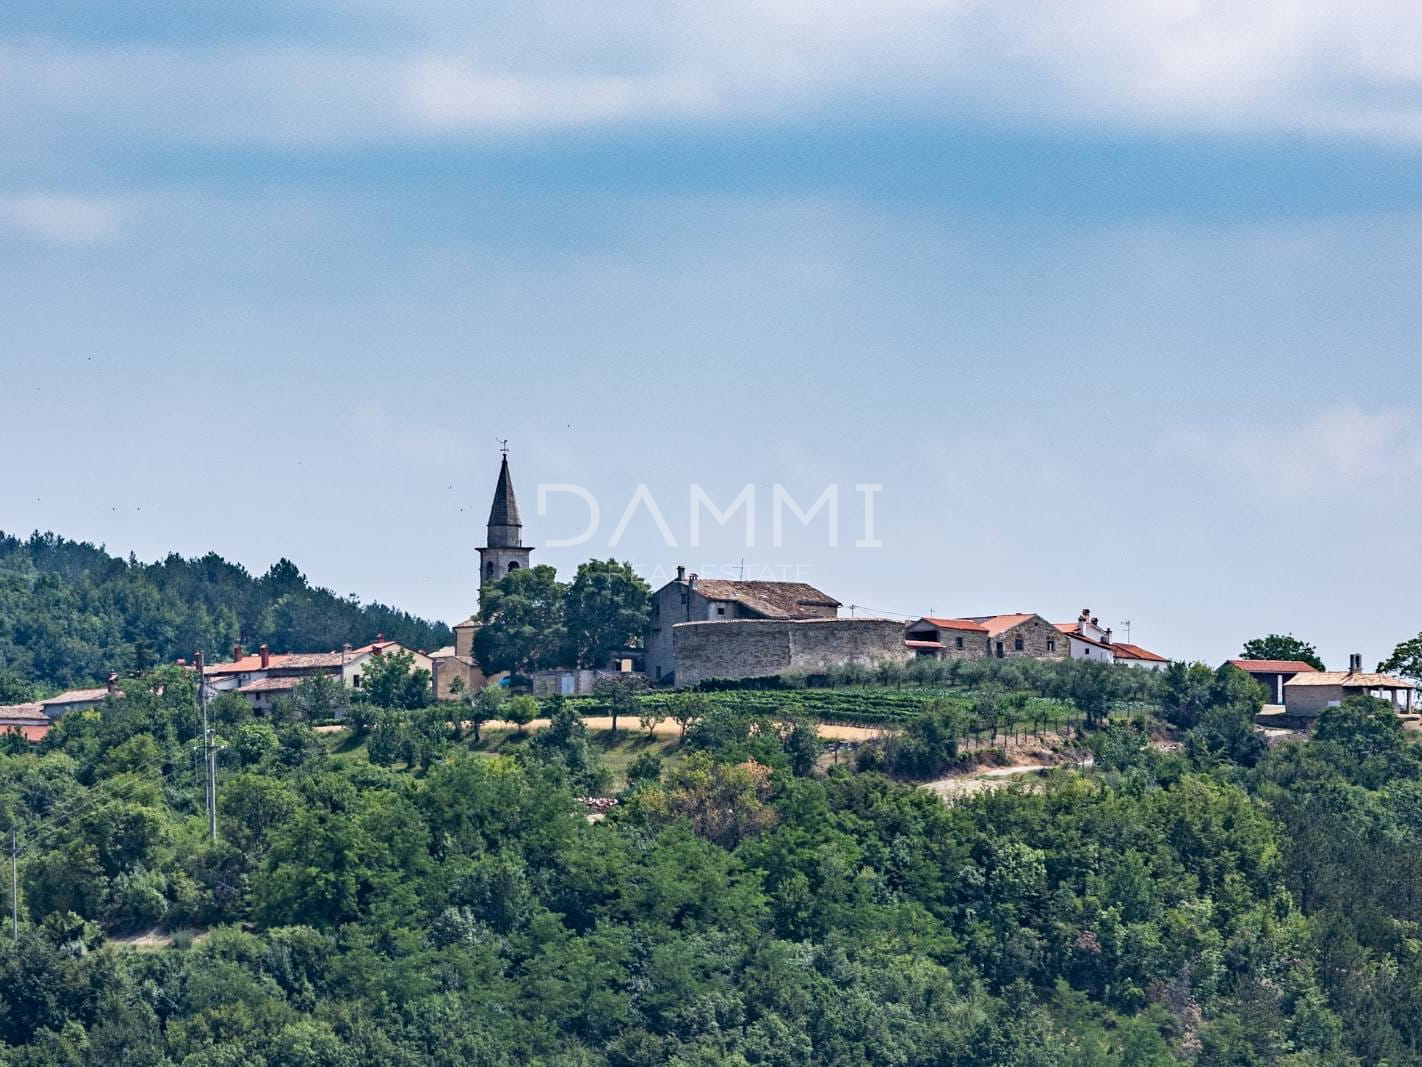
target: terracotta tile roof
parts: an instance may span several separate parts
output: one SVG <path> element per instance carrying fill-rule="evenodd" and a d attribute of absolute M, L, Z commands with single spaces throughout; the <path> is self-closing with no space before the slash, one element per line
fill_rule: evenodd
<path fill-rule="evenodd" d="M 1408 681 L 1380 673 L 1337 671 L 1311 671 L 1301 673 L 1285 684 L 1285 689 L 1295 686 L 1342 686 L 1348 688 L 1374 688 L 1411 689 L 1415 688 L 1414 684 Z"/>
<path fill-rule="evenodd" d="M 1167 658 L 1145 649 L 1138 645 L 1120 642 L 1116 642 L 1111 645 L 1117 658 L 1124 659 L 1134 659 L 1155 662 L 1168 662 Z"/>
<path fill-rule="evenodd" d="M 259 679 L 239 688 L 236 692 L 245 693 L 282 692 L 293 690 L 306 679 L 298 677 L 286 676 L 288 677 L 272 677 Z"/>
<path fill-rule="evenodd" d="M 968 632 L 987 633 L 989 629 L 977 621 L 969 619 L 953 618 L 925 617 L 919 622 L 927 622 L 940 629 Z"/>
<path fill-rule="evenodd" d="M 0 724 L 12 725 L 20 723 L 46 723 L 50 721 L 42 705 L 36 701 L 13 705 L 0 706 Z"/>
<path fill-rule="evenodd" d="M 71 704 L 102 701 L 110 695 L 109 690 L 105 687 L 67 691 L 39 702 L 43 706 Z"/>
<path fill-rule="evenodd" d="M 770 618 L 814 617 L 817 613 L 813 609 L 840 606 L 840 602 L 806 583 L 758 581 L 739 581 L 708 579 L 698 579 L 693 588 L 702 596 L 713 601 L 737 602 L 754 613 Z"/>
<path fill-rule="evenodd" d="M 977 617 L 971 620 L 982 624 L 990 636 L 995 636 L 1009 629 L 1037 616 L 1032 613 L 1017 613 L 1011 614 Z"/>
<path fill-rule="evenodd" d="M 209 665 L 204 668 L 204 676 L 218 676 L 280 670 L 308 670 L 326 668 L 339 668 L 343 661 L 343 653 L 339 652 L 328 653 L 270 654 L 266 668 L 262 666 L 260 655 L 248 655 L 237 661 Z M 362 650 L 353 650 L 344 654 L 347 662 Z M 371 650 L 369 645 L 364 651 Z"/>
<path fill-rule="evenodd" d="M 1316 672 L 1316 668 L 1307 662 L 1294 660 L 1242 659 L 1230 659 L 1227 663 L 1244 671 L 1252 673 L 1307 673 Z"/>

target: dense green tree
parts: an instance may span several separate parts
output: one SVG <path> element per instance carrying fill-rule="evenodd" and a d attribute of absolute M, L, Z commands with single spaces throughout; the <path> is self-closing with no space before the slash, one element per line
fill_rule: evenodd
<path fill-rule="evenodd" d="M 516 570 L 482 587 L 480 594 L 480 627 L 475 638 L 475 655 L 486 676 L 507 671 L 524 672 L 559 666 L 569 655 L 564 617 L 567 588 L 557 581 L 555 568 L 542 565 Z"/>
<path fill-rule="evenodd" d="M 565 621 L 573 656 L 580 667 L 606 668 L 613 652 L 641 639 L 648 623 L 650 607 L 650 587 L 636 573 L 630 564 L 609 559 L 605 561 L 594 560 L 581 564 L 566 593 Z"/>
<path fill-rule="evenodd" d="M 412 709 L 426 707 L 430 702 L 430 671 L 413 667 L 413 653 L 403 650 L 372 655 L 365 663 L 361 673 L 361 691 L 366 701 L 376 707 L 400 709 Z"/>
<path fill-rule="evenodd" d="M 1242 649 L 1241 658 L 1253 660 L 1293 660 L 1309 663 L 1318 670 L 1325 669 L 1322 659 L 1318 656 L 1315 646 L 1291 635 L 1268 634 L 1267 636 L 1246 641 Z"/>
<path fill-rule="evenodd" d="M 1422 682 L 1422 634 L 1399 643 L 1388 658 L 1382 661 L 1378 666 L 1379 671 L 1400 674 L 1415 681 Z M 0 689 L 3 689 L 3 681 L 0 679 Z"/>

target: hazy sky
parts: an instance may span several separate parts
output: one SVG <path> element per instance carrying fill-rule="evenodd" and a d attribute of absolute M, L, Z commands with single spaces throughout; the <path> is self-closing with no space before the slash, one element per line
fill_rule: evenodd
<path fill-rule="evenodd" d="M 498 464 L 497 438 L 506 437 L 531 542 L 577 535 L 587 508 L 564 493 L 538 517 L 538 483 L 578 483 L 599 500 L 601 525 L 585 545 L 534 552 L 568 576 L 583 557 L 614 554 L 644 567 L 798 574 L 846 602 L 907 614 L 1036 610 L 1058 621 L 1086 607 L 1160 653 L 1219 661 L 1249 637 L 1286 629 L 1316 642 L 1332 666 L 1357 649 L 1372 663 L 1422 628 L 1422 439 L 1417 430 L 1422 354 L 1422 10 L 1410 3 L 998 2 L 887 0 L 857 8 L 798 0 L 586 4 L 338 0 L 230 5 L 10 2 L 0 35 L 0 530 L 50 529 L 144 558 L 214 549 L 259 571 L 285 554 L 317 583 L 453 621 L 474 607 L 474 560 Z M 771 545 L 773 484 L 807 508 L 829 484 L 839 485 L 839 545 L 828 547 L 825 513 Z M 754 546 L 739 515 L 689 545 L 692 483 L 723 507 L 749 483 L 757 487 Z M 614 550 L 607 542 L 639 484 L 659 504 L 678 547 L 639 509 Z M 863 548 L 863 483 L 876 484 L 875 548 Z"/>

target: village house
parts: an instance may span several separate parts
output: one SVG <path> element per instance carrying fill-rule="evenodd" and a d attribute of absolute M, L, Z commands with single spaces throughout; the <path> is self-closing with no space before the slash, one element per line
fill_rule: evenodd
<path fill-rule="evenodd" d="M 1075 622 L 1056 624 L 1058 629 L 1068 636 L 1070 658 L 1117 664 L 1145 670 L 1163 670 L 1169 663 L 1167 658 L 1133 643 L 1114 641 L 1112 628 L 1100 626 L 1099 618 L 1084 608 Z"/>
<path fill-rule="evenodd" d="M 1283 686 L 1285 713 L 1289 719 L 1308 719 L 1317 717 L 1326 708 L 1339 706 L 1346 699 L 1353 696 L 1369 696 L 1388 701 L 1398 714 L 1411 715 L 1414 711 L 1414 686 L 1411 682 L 1381 673 L 1363 671 L 1361 654 L 1355 653 L 1350 656 L 1350 665 L 1347 671 L 1313 671 L 1299 672 Z"/>
<path fill-rule="evenodd" d="M 1310 663 L 1295 660 L 1241 659 L 1230 659 L 1226 664 L 1245 672 L 1266 690 L 1266 703 L 1280 705 L 1285 703 L 1285 686 L 1296 677 L 1302 674 L 1318 673 L 1316 668 Z"/>
<path fill-rule="evenodd" d="M 839 601 L 806 583 L 790 582 L 701 579 L 695 574 L 687 575 L 685 566 L 677 566 L 677 577 L 652 594 L 649 623 L 645 643 L 644 668 L 650 680 L 658 684 L 671 684 L 677 665 L 672 630 L 679 624 L 704 621 L 835 619 L 838 615 Z"/>
<path fill-rule="evenodd" d="M 80 711 L 101 706 L 110 698 L 122 695 L 118 685 L 118 675 L 111 672 L 104 687 L 71 690 L 38 701 L 46 716 L 52 721 L 74 711 Z"/>
<path fill-rule="evenodd" d="M 27 741 L 36 742 L 43 740 L 48 733 L 52 722 L 39 702 L 29 702 L 20 704 L 0 706 L 0 734 L 17 733 Z"/>
<path fill-rule="evenodd" d="M 987 627 L 978 621 L 958 618 L 923 617 L 905 627 L 905 643 L 915 657 L 942 659 L 981 659 L 990 655 L 990 643 Z"/>
<path fill-rule="evenodd" d="M 1058 628 L 1034 612 L 961 618 L 923 617 L 905 627 L 904 640 L 913 654 L 943 659 L 1007 658 L 1021 656 L 1043 659 L 1061 659 L 1067 656 L 1067 638 Z"/>
<path fill-rule="evenodd" d="M 411 669 L 432 671 L 431 657 L 424 653 L 408 649 L 379 635 L 374 643 L 355 648 L 347 647 L 338 652 L 273 654 L 265 643 L 253 654 L 246 654 L 240 645 L 234 647 L 232 662 L 205 665 L 203 673 L 209 693 L 236 692 L 247 698 L 255 710 L 264 712 L 270 710 L 278 698 L 289 696 L 303 681 L 319 675 L 330 676 L 349 688 L 358 689 L 362 687 L 362 672 L 373 657 L 408 651 L 412 657 Z"/>
<path fill-rule="evenodd" d="M 1001 615 L 971 617 L 971 621 L 980 623 L 986 630 L 988 656 L 999 659 L 1017 656 L 1026 656 L 1041 659 L 1065 659 L 1068 654 L 1067 642 L 1060 631 L 1043 617 L 1034 613 L 1016 613 Z"/>

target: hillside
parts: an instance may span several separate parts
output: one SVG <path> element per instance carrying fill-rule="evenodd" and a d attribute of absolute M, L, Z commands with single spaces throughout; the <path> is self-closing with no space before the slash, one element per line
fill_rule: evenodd
<path fill-rule="evenodd" d="M 201 780 L 193 774 L 194 692 L 188 672 L 160 667 L 103 708 L 68 715 L 41 745 L 0 741 L 0 832 L 19 831 L 20 935 L 12 948 L 7 879 L 0 889 L 0 1063 L 405 1065 L 940 1064 L 946 1067 L 1078 1067 L 1249 1064 L 1306 1067 L 1418 1062 L 1417 990 L 1422 979 L 1415 872 L 1422 866 L 1422 760 L 1389 708 L 1362 700 L 1325 711 L 1312 738 L 1265 749 L 1247 730 L 1260 694 L 1226 669 L 1187 708 L 1164 683 L 1160 719 L 1142 709 L 1073 731 L 1094 756 L 1091 772 L 1066 770 L 942 802 L 913 770 L 958 751 L 961 714 L 1000 702 L 1028 710 L 1034 697 L 1007 675 L 958 680 L 951 695 L 865 684 L 846 694 L 879 722 L 921 703 L 902 731 L 848 753 L 822 753 L 804 708 L 826 693 L 684 694 L 670 711 L 696 713 L 685 732 L 595 731 L 564 700 L 504 711 L 539 711 L 542 728 L 453 728 L 447 707 L 367 714 L 357 729 L 311 728 L 291 705 L 264 719 L 230 694 L 212 704 L 221 748 L 216 842 L 208 841 Z M 1169 752 L 1148 740 L 1162 729 L 1178 731 Z"/>
<path fill-rule="evenodd" d="M 379 603 L 362 604 L 310 584 L 294 563 L 282 558 L 259 578 L 214 553 L 190 560 L 174 554 L 152 564 L 114 557 L 101 547 L 44 532 L 25 539 L 0 533 L 0 667 L 42 686 L 58 687 L 95 681 L 112 671 L 128 671 L 191 655 L 196 648 L 224 657 L 238 641 L 252 647 L 264 641 L 280 651 L 320 651 L 371 641 L 378 633 L 413 648 L 432 649 L 450 642 L 452 635 L 446 624 L 424 620 Z"/>

